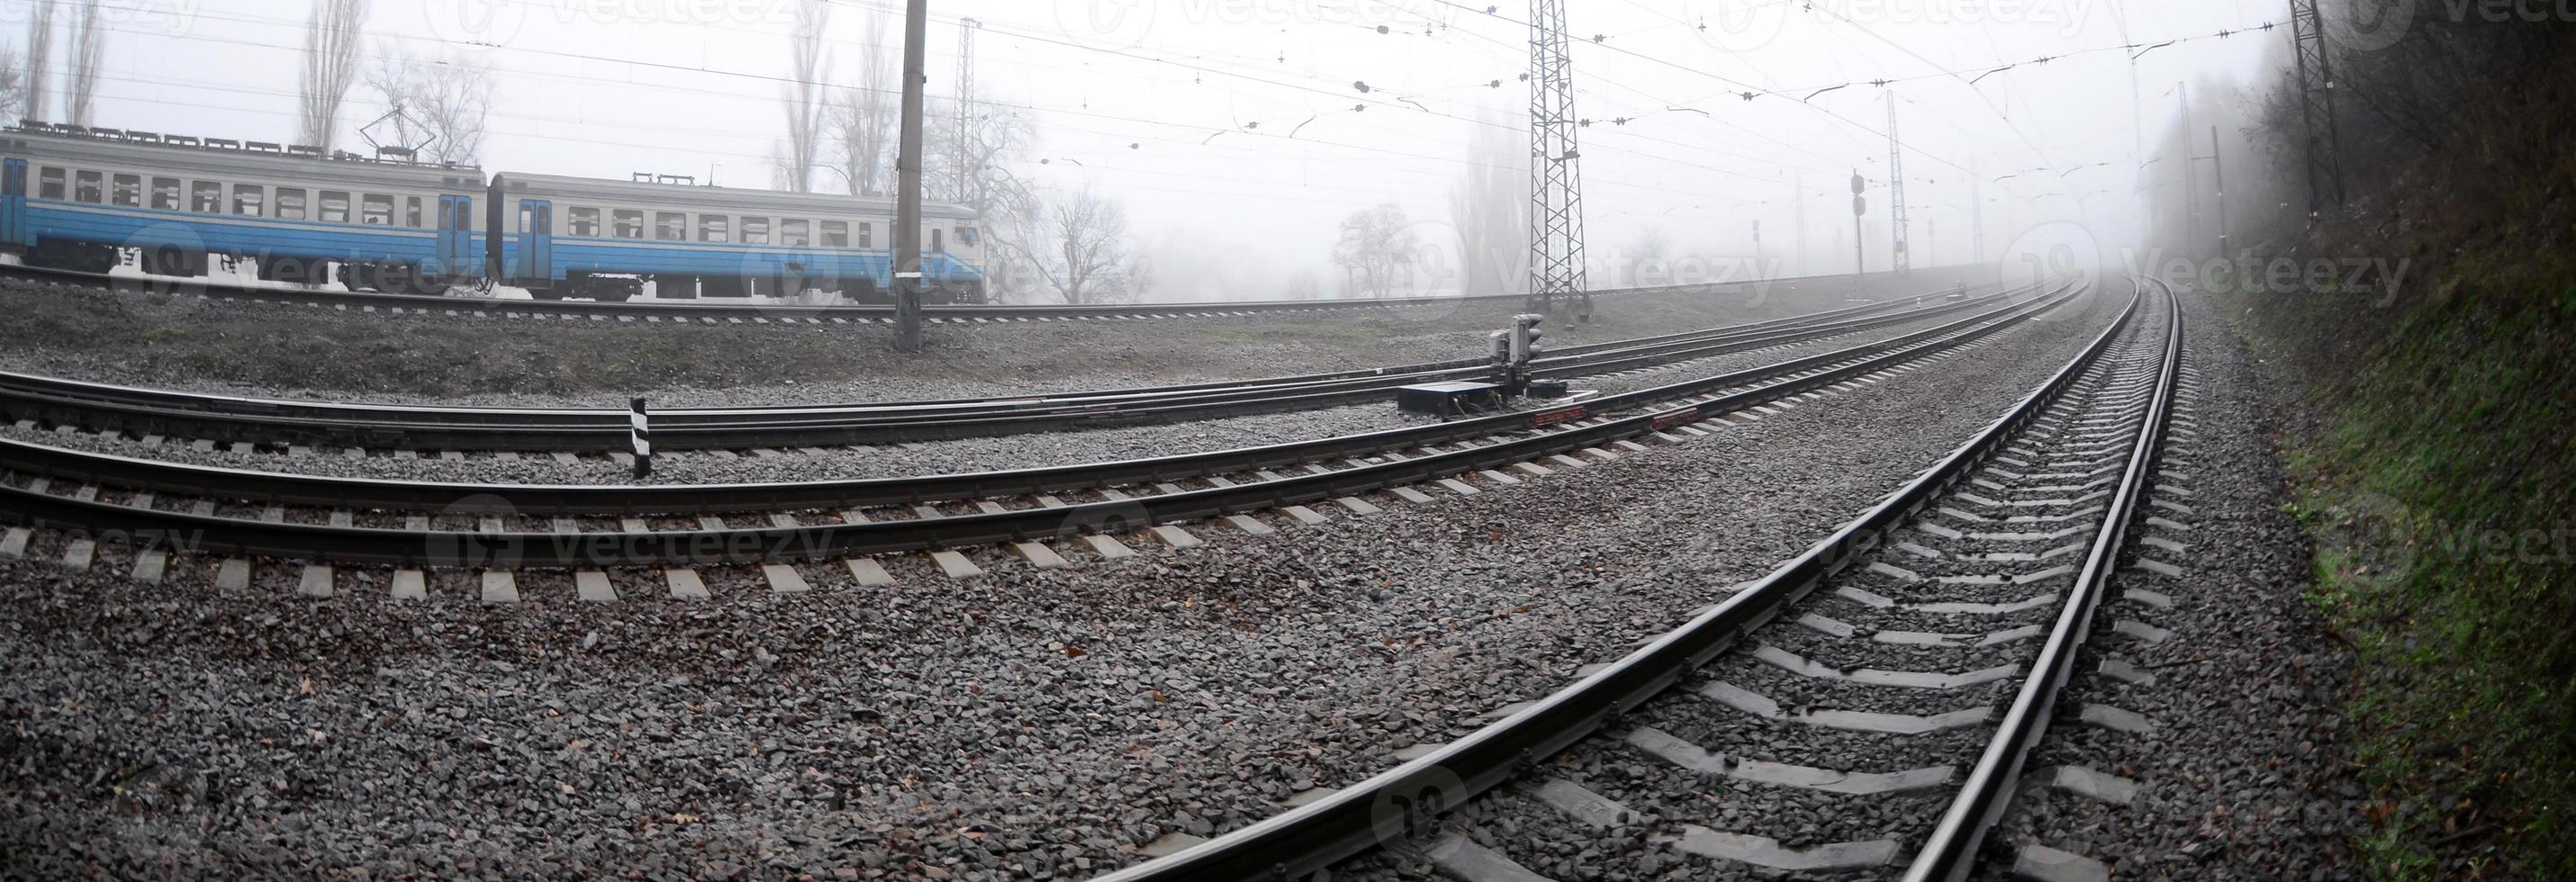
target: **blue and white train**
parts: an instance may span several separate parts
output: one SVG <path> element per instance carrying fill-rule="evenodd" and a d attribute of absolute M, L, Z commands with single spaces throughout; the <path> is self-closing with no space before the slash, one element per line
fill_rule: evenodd
<path fill-rule="evenodd" d="M 436 294 L 458 286 L 504 285 L 524 288 L 537 298 L 629 299 L 651 284 L 657 298 L 776 296 L 822 289 L 859 302 L 891 302 L 895 204 L 889 199 L 510 173 L 486 174 L 474 167 L 322 154 L 309 148 L 29 122 L 0 132 L 0 246 L 32 265 L 106 273 L 134 249 L 146 274 L 203 276 L 213 255 L 251 262 L 261 279 L 308 284 L 339 282 L 354 290 Z M 984 302 L 983 243 L 976 214 L 967 206 L 925 202 L 920 236 L 929 302 Z"/>

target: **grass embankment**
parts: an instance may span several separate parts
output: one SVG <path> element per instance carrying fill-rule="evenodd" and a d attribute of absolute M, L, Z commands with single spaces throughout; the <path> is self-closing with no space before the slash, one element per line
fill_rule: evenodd
<path fill-rule="evenodd" d="M 2576 878 L 2576 519 L 2576 259 L 2566 248 L 2572 230 L 2521 228 L 2354 244 L 2428 256 L 2392 304 L 2377 293 L 2234 294 L 2230 313 L 2262 356 L 2284 359 L 2306 382 L 2298 392 L 2313 419 L 2283 439 L 2297 511 L 2315 543 L 2314 600 L 2355 649 L 2360 664 L 2347 721 L 2370 794 L 2369 829 L 2355 842 L 2372 875 L 2387 879 Z"/>

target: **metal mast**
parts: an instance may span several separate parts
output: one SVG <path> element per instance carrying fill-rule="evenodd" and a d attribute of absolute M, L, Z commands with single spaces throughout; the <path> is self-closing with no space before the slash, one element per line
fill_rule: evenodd
<path fill-rule="evenodd" d="M 1591 310 L 1585 266 L 1577 130 L 1566 27 L 1564 0 L 1531 0 L 1531 177 L 1532 183 L 1530 308 L 1538 313 L 1551 311 L 1559 295 L 1578 303 L 1577 318 L 1588 322 Z"/>
<path fill-rule="evenodd" d="M 957 67 L 956 105 L 954 109 L 955 140 L 952 146 L 959 168 L 955 169 L 955 199 L 961 203 L 973 201 L 970 183 L 972 177 L 965 165 L 974 159 L 975 148 L 972 133 L 971 115 L 974 102 L 975 66 L 974 40 L 976 32 L 981 28 L 980 21 L 972 17 L 961 19 Z"/>
<path fill-rule="evenodd" d="M 2339 156 L 2339 143 L 2332 95 L 2333 85 L 2324 33 L 2316 0 L 2290 0 L 2295 63 L 2306 139 L 2305 152 L 2307 177 L 2310 190 L 2309 218 L 2312 225 L 2319 216 L 2329 193 L 2338 207 L 2345 203 L 2345 191 Z"/>
<path fill-rule="evenodd" d="M 1889 206 L 1893 245 L 1892 271 L 1899 275 L 1910 274 L 1907 209 L 1905 199 L 1901 146 L 1897 134 L 1897 118 L 1893 92 L 1888 92 L 1887 97 L 1889 150 L 1890 156 L 1889 189 Z"/>

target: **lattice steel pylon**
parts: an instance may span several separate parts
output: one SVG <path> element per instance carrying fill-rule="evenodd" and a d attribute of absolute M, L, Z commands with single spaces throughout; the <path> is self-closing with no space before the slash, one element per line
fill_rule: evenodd
<path fill-rule="evenodd" d="M 1587 322 L 1592 314 L 1585 263 L 1577 130 L 1564 0 L 1531 0 L 1532 48 L 1530 77 L 1531 173 L 1532 186 L 1530 291 L 1527 305 L 1535 312 L 1551 312 L 1559 296 L 1577 304 L 1577 318 Z"/>
<path fill-rule="evenodd" d="M 1890 158 L 1889 175 L 1890 214 L 1893 243 L 1892 271 L 1901 276 L 1910 274 L 1910 261 L 1907 210 L 1905 197 L 1901 145 L 1898 139 L 1896 106 L 1893 91 L 1887 93 L 1888 133 Z"/>
<path fill-rule="evenodd" d="M 2309 220 L 2313 225 L 2330 194 L 2337 206 L 2346 202 L 2333 100 L 2333 82 L 2322 21 L 2316 0 L 2290 0 L 2295 63 L 2306 138 L 2305 162 L 2310 193 Z"/>

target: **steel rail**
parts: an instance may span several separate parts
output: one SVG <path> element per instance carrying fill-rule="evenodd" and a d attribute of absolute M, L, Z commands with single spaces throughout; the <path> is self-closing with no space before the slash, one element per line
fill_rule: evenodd
<path fill-rule="evenodd" d="M 2109 349 L 2138 313 L 2142 295 L 2072 361 L 1972 439 L 1890 497 L 1752 585 L 1618 661 L 1504 719 L 1339 792 L 1182 851 L 1104 876 L 1098 882 L 1160 882 L 1164 880 L 1275 880 L 1300 877 L 1402 837 L 1583 738 L 1694 672 L 1822 582 L 1956 483 L 2055 400 Z"/>
<path fill-rule="evenodd" d="M 111 455 L 0 438 L 0 468 L 62 480 L 140 491 L 249 502 L 369 510 L 473 510 L 507 500 L 511 512 L 559 515 L 657 515 L 839 509 L 1029 495 L 1283 468 L 1531 430 L 1567 419 L 1568 406 L 1279 444 L 1123 461 L 976 473 L 781 483 L 626 485 L 481 484 L 384 480 L 231 469 Z M 1721 390 L 1744 387 L 1825 365 L 1898 353 L 1982 325 L 2010 322 L 2050 308 L 2070 295 L 2061 287 L 2053 299 L 2009 306 L 1909 334 L 1759 367 L 1640 390 L 1568 407 L 1589 416 Z"/>
<path fill-rule="evenodd" d="M 0 485 L 0 519 L 147 544 L 159 543 L 242 554 L 363 564 L 498 568 L 605 568 L 830 559 L 1041 538 L 1068 539 L 1085 532 L 1127 532 L 1149 525 L 1306 503 L 1517 463 L 1651 433 L 1673 424 L 1785 398 L 1880 370 L 1936 345 L 1959 345 L 2014 325 L 1999 319 L 1852 362 L 1778 380 L 1707 401 L 1446 452 L 1245 484 L 1078 505 L 912 520 L 769 528 L 606 533 L 478 532 L 341 527 L 246 520 L 139 508 Z M 2065 303 L 2075 295 L 2071 285 L 2050 301 L 2018 307 L 2023 317 Z M 517 508 L 505 498 L 474 501 L 480 514 Z M 1544 413 L 1507 415 L 1531 427 L 1552 423 Z M 1644 391 L 1611 397 L 1632 405 L 1651 401 Z M 1588 413 L 1578 404 L 1556 411 L 1566 420 Z M 1662 395 L 1684 386 L 1707 388 L 1715 379 L 1664 387 Z M 1818 356 L 1797 360 L 1810 366 L 1830 364 Z"/>
<path fill-rule="evenodd" d="M 629 419 L 625 411 L 425 407 L 233 398 L 0 373 L 0 412 L 13 419 L 228 441 L 342 444 L 363 447 L 599 451 L 623 448 Z M 1461 366 L 1403 374 L 1375 373 L 1355 378 L 1207 388 L 1129 398 L 1016 399 L 957 406 L 881 405 L 672 410 L 655 414 L 656 447 L 668 450 L 904 442 L 1103 428 L 1331 407 L 1375 401 L 1395 385 L 1482 375 L 1491 369 L 1480 360 Z M 1537 376 L 1561 377 L 1620 370 L 1798 342 L 1947 315 L 2014 295 L 2016 289 L 1966 301 L 1867 318 L 1848 318 L 1781 329 L 1703 331 L 1695 338 L 1607 348 L 1539 362 Z"/>
<path fill-rule="evenodd" d="M 422 312 L 466 311 L 568 317 L 658 317 L 683 321 L 786 318 L 865 323 L 889 323 L 895 314 L 893 305 L 692 304 L 515 299 L 354 292 L 272 287 L 244 282 L 220 282 L 204 277 L 125 276 L 15 264 L 0 264 L 0 277 L 136 293 L 197 295 L 214 299 L 292 302 Z M 1526 298 L 1518 293 L 1477 295 L 1395 297 L 1343 300 L 1149 303 L 1114 305 L 925 305 L 924 314 L 932 320 L 962 323 L 1031 320 L 1170 318 L 1255 313 L 1344 312 L 1372 309 L 1486 303 L 1519 303 Z M 1847 274 L 1606 289 L 1593 293 L 1605 295 L 1712 289 L 1842 278 Z"/>
<path fill-rule="evenodd" d="M 2163 358 L 2154 391 L 2127 464 L 2083 566 L 2047 640 L 1992 739 L 1969 774 L 1965 784 L 1903 877 L 1908 882 L 1961 882 L 1976 866 L 1978 848 L 2010 803 L 2015 782 L 2028 755 L 2046 733 L 2054 702 L 2074 671 L 2077 652 L 2091 632 L 2091 624 L 2126 545 L 2127 532 L 2145 493 L 2150 489 L 2178 379 L 2183 347 L 2183 321 L 2179 301 L 2160 278 L 2169 310 Z"/>

